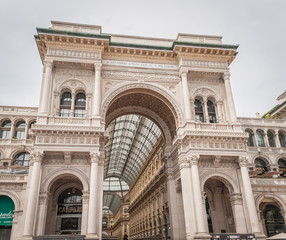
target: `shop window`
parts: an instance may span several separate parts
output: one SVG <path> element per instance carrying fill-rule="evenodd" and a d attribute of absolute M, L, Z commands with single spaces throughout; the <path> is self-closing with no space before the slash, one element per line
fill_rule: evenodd
<path fill-rule="evenodd" d="M 14 160 L 14 165 L 23 166 L 29 166 L 30 156 L 30 154 L 26 152 L 22 152 L 22 153 L 17 154 Z"/>
<path fill-rule="evenodd" d="M 216 118 L 215 107 L 212 101 L 208 100 L 207 103 L 207 107 L 209 119 L 210 123 L 215 123 L 217 122 Z"/>
<path fill-rule="evenodd" d="M 260 147 L 265 147 L 265 141 L 264 143 L 263 133 L 259 130 L 256 131 L 257 145 Z"/>
<path fill-rule="evenodd" d="M 1 138 L 6 139 L 10 138 L 11 128 L 11 122 L 12 121 L 9 120 L 5 121 L 2 123 L 1 130 Z"/>
<path fill-rule="evenodd" d="M 17 123 L 15 127 L 15 133 L 14 138 L 17 139 L 24 139 L 25 137 L 25 133 L 26 123 L 23 121 L 21 121 Z"/>
<path fill-rule="evenodd" d="M 57 206 L 56 232 L 56 234 L 64 235 L 67 234 L 80 234 L 81 225 L 82 209 L 82 193 L 79 189 L 73 188 L 68 188 L 61 193 L 58 199 Z"/>
<path fill-rule="evenodd" d="M 195 106 L 195 110 L 196 122 L 204 122 L 203 108 L 200 100 L 196 99 L 195 100 L 194 104 Z"/>

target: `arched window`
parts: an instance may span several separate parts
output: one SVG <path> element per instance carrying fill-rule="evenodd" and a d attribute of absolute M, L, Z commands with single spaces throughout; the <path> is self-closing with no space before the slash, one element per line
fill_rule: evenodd
<path fill-rule="evenodd" d="M 196 122 L 204 122 L 203 108 L 200 100 L 196 99 L 195 100 L 194 104 L 195 106 L 195 112 L 196 118 Z"/>
<path fill-rule="evenodd" d="M 277 206 L 270 204 L 266 206 L 263 213 L 265 221 L 265 225 L 268 237 L 275 235 L 282 232 L 285 232 L 285 226 L 283 217 L 280 210 Z"/>
<path fill-rule="evenodd" d="M 265 141 L 264 143 L 263 133 L 261 131 L 257 130 L 256 133 L 257 143 L 259 147 L 265 147 Z"/>
<path fill-rule="evenodd" d="M 271 131 L 268 131 L 267 134 L 269 145 L 271 147 L 276 147 L 276 145 L 274 135 Z"/>
<path fill-rule="evenodd" d="M 285 175 L 286 177 L 286 160 L 282 159 L 279 159 L 278 161 L 279 169 L 280 173 L 281 171 L 280 176 L 284 177 Z"/>
<path fill-rule="evenodd" d="M 267 168 L 266 162 L 262 159 L 260 158 L 256 158 L 255 161 L 255 167 L 257 171 L 261 171 L 262 172 L 257 175 L 261 175 L 268 171 Z"/>
<path fill-rule="evenodd" d="M 84 93 L 79 93 L 76 95 L 75 104 L 75 112 L 74 116 L 77 117 L 81 117 L 81 118 L 85 117 L 86 103 L 86 97 Z"/>
<path fill-rule="evenodd" d="M 279 131 L 279 139 L 281 147 L 286 147 L 286 143 L 285 134 L 284 136 L 283 132 Z"/>
<path fill-rule="evenodd" d="M 11 126 L 11 122 L 10 120 L 6 120 L 8 121 L 4 121 L 2 124 L 1 129 L 1 138 L 6 139 L 10 138 Z"/>
<path fill-rule="evenodd" d="M 57 215 L 56 226 L 56 234 L 80 234 L 81 225 L 82 207 L 82 193 L 79 189 L 73 188 L 68 188 L 61 193 L 58 199 Z"/>
<path fill-rule="evenodd" d="M 72 96 L 70 92 L 64 92 L 61 97 L 60 108 L 60 116 L 65 117 L 69 117 L 70 115 L 72 99 Z"/>
<path fill-rule="evenodd" d="M 30 154 L 26 152 L 22 152 L 22 153 L 17 154 L 14 160 L 15 160 L 14 163 L 14 165 L 23 166 L 29 166 L 30 156 Z"/>
<path fill-rule="evenodd" d="M 253 137 L 254 137 L 252 132 L 251 131 L 247 129 L 247 130 L 244 131 L 247 133 L 248 133 L 248 139 L 247 146 L 254 146 L 254 144 Z"/>
<path fill-rule="evenodd" d="M 25 133 L 26 123 L 24 121 L 20 121 L 16 124 L 14 138 L 19 139 L 24 139 L 25 135 Z"/>
<path fill-rule="evenodd" d="M 215 107 L 212 101 L 208 100 L 207 103 L 207 107 L 209 118 L 210 123 L 215 123 L 217 122 L 216 119 Z"/>

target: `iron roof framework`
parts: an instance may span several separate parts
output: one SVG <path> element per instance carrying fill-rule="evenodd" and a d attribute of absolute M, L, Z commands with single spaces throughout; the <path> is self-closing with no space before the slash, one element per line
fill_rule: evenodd
<path fill-rule="evenodd" d="M 115 214 L 115 210 L 119 205 L 121 199 L 129 189 L 129 187 L 132 183 L 151 151 L 161 134 L 160 128 L 152 121 L 145 117 L 137 115 L 123 115 L 113 120 L 109 125 L 107 129 L 109 133 L 109 141 L 105 147 L 106 153 L 106 160 L 104 170 L 104 184 L 103 188 L 105 192 L 104 201 L 104 206 L 109 208 Z M 116 195 L 112 194 L 116 192 Z"/>

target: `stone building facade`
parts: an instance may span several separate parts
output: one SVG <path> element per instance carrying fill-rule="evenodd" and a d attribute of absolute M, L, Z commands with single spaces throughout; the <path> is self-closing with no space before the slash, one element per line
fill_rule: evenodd
<path fill-rule="evenodd" d="M 163 239 L 183 240 L 232 237 L 264 239 L 268 236 L 285 231 L 286 195 L 286 143 L 285 94 L 279 97 L 279 106 L 271 112 L 269 118 L 237 118 L 230 84 L 230 66 L 237 53 L 237 45 L 223 44 L 222 37 L 187 34 L 178 34 L 177 39 L 160 39 L 102 33 L 100 26 L 55 22 L 48 28 L 38 28 L 35 38 L 43 65 L 43 73 L 39 108 L 0 106 L 0 233 L 7 239 Z"/>

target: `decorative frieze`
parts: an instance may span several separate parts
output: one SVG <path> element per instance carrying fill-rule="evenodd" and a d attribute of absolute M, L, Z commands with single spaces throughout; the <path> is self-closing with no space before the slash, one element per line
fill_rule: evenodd
<path fill-rule="evenodd" d="M 164 64 L 160 64 L 143 62 L 133 62 L 127 61 L 109 60 L 102 60 L 102 64 L 105 65 L 121 66 L 126 67 L 131 67 L 144 68 L 161 69 L 176 70 L 178 69 L 177 65 Z"/>
<path fill-rule="evenodd" d="M 196 67 L 212 68 L 216 68 L 221 69 L 228 68 L 228 66 L 227 62 L 221 61 L 214 61 L 196 60 L 192 60 L 182 59 L 180 60 L 180 64 L 181 66 Z"/>
<path fill-rule="evenodd" d="M 51 56 L 71 58 L 89 59 L 101 59 L 101 53 L 99 52 L 84 51 L 76 50 L 64 49 L 48 48 L 47 51 L 47 56 Z"/>
<path fill-rule="evenodd" d="M 165 74 L 159 73 L 152 73 L 132 72 L 123 72 L 104 70 L 102 73 L 103 78 L 125 79 L 130 79 L 138 81 L 139 80 L 152 81 L 175 82 L 173 81 L 178 82 L 180 79 L 178 75 Z"/>

